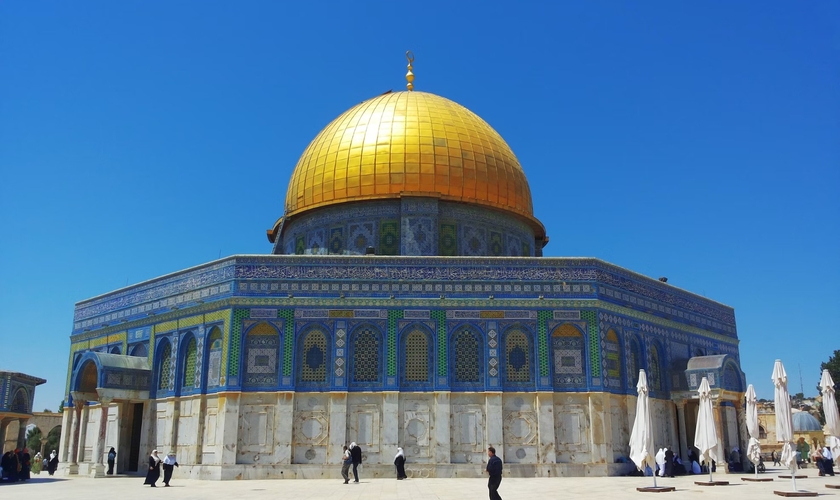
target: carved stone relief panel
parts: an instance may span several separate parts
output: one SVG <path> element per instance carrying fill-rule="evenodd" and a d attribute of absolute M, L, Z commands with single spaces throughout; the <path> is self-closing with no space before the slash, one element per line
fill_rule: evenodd
<path fill-rule="evenodd" d="M 292 445 L 293 449 L 292 455 L 294 463 L 310 463 L 321 464 L 326 463 L 329 434 L 329 417 L 327 396 L 312 394 L 295 398 L 295 409 L 293 425 Z"/>
<path fill-rule="evenodd" d="M 413 457 L 419 457 L 426 458 L 431 456 L 430 438 L 432 430 L 430 404 L 426 401 L 408 400 L 403 402 L 402 425 L 402 437 L 401 442 L 405 451 Z"/>
<path fill-rule="evenodd" d="M 629 455 L 629 427 L 626 410 L 624 409 L 619 401 L 613 400 L 610 407 L 611 414 L 612 436 L 612 450 L 615 456 Z"/>
<path fill-rule="evenodd" d="M 453 463 L 481 463 L 483 459 L 485 437 L 484 406 L 479 404 L 453 404 L 450 419 L 451 453 Z"/>
<path fill-rule="evenodd" d="M 588 406 L 582 402 L 570 397 L 555 406 L 555 437 L 558 462 L 578 462 L 582 460 L 588 460 L 589 442 Z M 585 459 L 581 454 L 587 454 Z"/>
<path fill-rule="evenodd" d="M 379 453 L 380 449 L 380 416 L 381 412 L 379 404 L 358 404 L 350 405 L 349 410 L 349 426 L 347 430 L 348 441 L 354 441 L 362 447 L 363 453 Z"/>

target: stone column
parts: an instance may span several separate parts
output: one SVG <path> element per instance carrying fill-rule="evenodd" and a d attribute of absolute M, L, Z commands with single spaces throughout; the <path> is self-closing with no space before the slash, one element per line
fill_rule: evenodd
<path fill-rule="evenodd" d="M 59 466 L 63 468 L 68 461 L 68 456 L 70 448 L 70 444 L 72 433 L 72 423 L 73 409 L 69 407 L 65 407 L 63 410 L 61 432 L 60 431 L 59 449 L 57 451 L 59 458 Z"/>
<path fill-rule="evenodd" d="M 399 398 L 399 392 L 388 391 L 383 393 L 383 416 L 381 440 L 381 448 L 380 455 L 385 462 L 383 463 L 388 463 L 389 453 L 392 449 L 396 453 L 396 449 L 399 444 L 399 418 L 398 414 Z"/>
<path fill-rule="evenodd" d="M 94 449 L 94 461 L 95 465 L 91 471 L 91 477 L 98 478 L 105 477 L 105 468 L 103 459 L 107 427 L 109 406 L 112 401 L 111 398 L 100 397 L 100 411 L 99 428 L 97 438 Z"/>
<path fill-rule="evenodd" d="M 486 392 L 485 422 L 486 426 L 485 430 L 486 436 L 485 446 L 493 446 L 496 450 L 496 454 L 504 459 L 503 416 L 502 397 L 502 393 L 498 392 Z M 486 453 L 482 453 L 484 463 L 487 460 Z"/>
<path fill-rule="evenodd" d="M 738 428 L 739 444 L 741 461 L 745 471 L 751 470 L 752 464 L 747 455 L 747 451 L 749 448 L 749 435 L 746 424 L 746 415 L 743 400 L 735 402 L 736 414 Z"/>
<path fill-rule="evenodd" d="M 556 464 L 556 456 L 555 423 L 553 392 L 537 392 L 536 397 L 536 405 L 538 413 L 538 442 L 539 446 L 538 459 L 539 463 L 544 464 Z"/>
<path fill-rule="evenodd" d="M 275 433 L 275 463 L 282 464 L 292 464 L 292 456 L 293 426 L 291 423 L 294 422 L 294 399 L 295 393 L 291 392 L 282 392 L 277 394 L 276 417 L 278 424 Z M 199 443 L 203 440 L 200 438 Z"/>
<path fill-rule="evenodd" d="M 7 428 L 10 422 L 11 421 L 5 420 L 0 421 L 0 452 L 5 453 L 5 448 L 6 434 Z"/>
<path fill-rule="evenodd" d="M 45 436 L 44 438 L 42 433 L 42 437 L 40 439 L 41 446 L 40 451 L 41 456 L 44 457 L 46 456 L 46 444 L 48 440 Z"/>
<path fill-rule="evenodd" d="M 217 436 L 217 442 L 222 442 L 219 464 L 223 466 L 236 464 L 240 402 L 240 393 L 228 393 L 223 397 L 219 397 L 219 417 L 222 421 L 220 427 L 222 432 L 221 436 Z M 234 479 L 224 475 L 224 466 L 222 479 Z"/>
<path fill-rule="evenodd" d="M 18 428 L 17 447 L 21 449 L 26 448 L 26 429 L 29 418 L 18 418 L 19 430 Z"/>
<path fill-rule="evenodd" d="M 429 432 L 434 432 L 432 444 L 434 452 L 434 463 L 439 464 L 447 464 L 451 463 L 451 451 L 450 418 L 451 409 L 450 402 L 450 392 L 446 391 L 435 392 L 435 399 L 433 428 Z"/>
<path fill-rule="evenodd" d="M 67 469 L 67 474 L 77 475 L 79 470 L 78 463 L 78 455 L 80 435 L 82 414 L 82 410 L 85 404 L 84 400 L 75 399 L 74 402 L 73 426 L 70 449 L 68 460 L 70 464 Z"/>
<path fill-rule="evenodd" d="M 90 410 L 88 405 L 83 406 L 80 422 L 79 446 L 77 452 L 78 454 L 77 463 L 81 464 L 85 462 L 85 446 L 87 437 L 87 433 L 89 425 L 89 414 Z"/>
<path fill-rule="evenodd" d="M 679 401 L 675 402 L 677 413 L 677 417 L 679 429 L 679 436 L 680 456 L 684 464 L 690 464 L 688 460 L 688 448 L 687 433 L 685 415 L 685 409 L 686 403 L 683 399 Z"/>
<path fill-rule="evenodd" d="M 719 400 L 715 399 L 713 401 L 713 412 L 715 423 L 715 428 L 718 441 L 718 448 L 717 452 L 720 459 L 717 462 L 717 473 L 728 473 L 727 460 L 723 437 L 724 436 L 723 429 L 723 425 L 724 419 L 722 413 L 722 408 Z"/>
<path fill-rule="evenodd" d="M 340 463 L 343 455 L 343 447 L 346 443 L 347 421 L 347 392 L 330 392 L 329 409 L 329 438 L 328 436 L 329 447 L 326 454 L 328 464 Z"/>

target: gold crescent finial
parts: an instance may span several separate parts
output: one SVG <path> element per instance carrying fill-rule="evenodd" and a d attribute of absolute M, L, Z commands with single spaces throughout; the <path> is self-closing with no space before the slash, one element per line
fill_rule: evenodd
<path fill-rule="evenodd" d="M 406 51 L 406 58 L 408 61 L 408 65 L 407 67 L 408 71 L 406 75 L 407 85 L 407 91 L 413 91 L 414 87 L 413 83 L 414 79 L 414 75 L 412 71 L 413 69 L 412 63 L 414 62 L 414 54 L 410 51 Z"/>

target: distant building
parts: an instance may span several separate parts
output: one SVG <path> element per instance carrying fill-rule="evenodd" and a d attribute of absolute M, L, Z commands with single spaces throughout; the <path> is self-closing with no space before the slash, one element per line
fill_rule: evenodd
<path fill-rule="evenodd" d="M 47 382 L 44 379 L 16 372 L 0 371 L 0 441 L 3 445 L 3 452 L 25 446 L 26 427 L 29 420 L 32 416 L 32 408 L 34 400 L 35 388 Z"/>

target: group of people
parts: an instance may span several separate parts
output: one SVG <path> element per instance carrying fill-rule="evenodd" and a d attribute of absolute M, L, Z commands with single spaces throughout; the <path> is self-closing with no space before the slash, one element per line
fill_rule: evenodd
<path fill-rule="evenodd" d="M 821 451 L 819 447 L 814 448 L 811 454 L 811 459 L 817 466 L 819 470 L 819 476 L 823 476 L 828 475 L 833 476 L 835 475 L 833 466 L 834 462 L 833 455 L 829 446 L 824 446 Z"/>
<path fill-rule="evenodd" d="M 351 442 L 349 446 L 344 446 L 343 448 L 342 467 L 341 472 L 345 484 L 349 484 L 349 470 L 352 465 L 354 482 L 359 483 L 358 467 L 362 464 L 362 449 L 357 443 Z"/>
<path fill-rule="evenodd" d="M 164 472 L 163 482 L 165 487 L 169 487 L 172 474 L 175 467 L 180 467 L 176 459 L 176 455 L 174 451 L 170 451 L 162 461 L 158 454 L 158 450 L 154 449 L 149 457 L 148 462 L 149 467 L 144 484 L 152 487 L 156 487 L 156 483 L 160 476 L 161 465 Z"/>
<path fill-rule="evenodd" d="M 42 468 L 47 470 L 51 476 L 55 473 L 58 465 L 57 452 L 53 450 L 49 459 L 43 459 L 39 452 L 32 458 L 27 448 L 18 448 L 13 451 L 9 451 L 4 454 L 0 460 L 0 478 L 6 482 L 23 482 L 31 479 L 31 473 L 40 474 Z"/>

